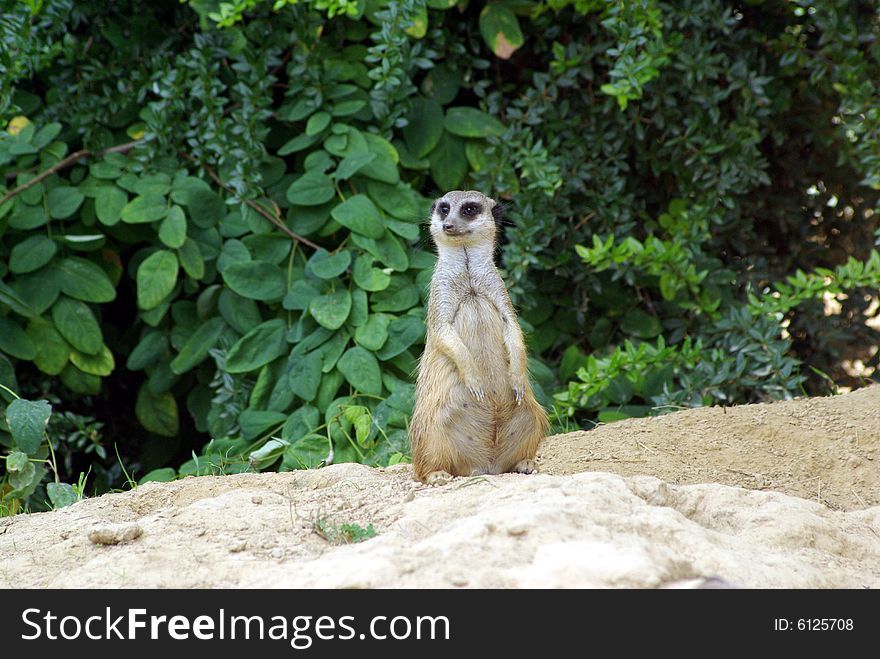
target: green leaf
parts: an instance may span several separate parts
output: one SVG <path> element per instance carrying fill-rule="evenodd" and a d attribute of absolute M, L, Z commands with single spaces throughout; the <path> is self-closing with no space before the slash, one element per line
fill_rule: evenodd
<path fill-rule="evenodd" d="M 404 239 L 410 241 L 415 241 L 419 239 L 421 235 L 420 229 L 418 225 L 389 218 L 386 218 L 385 223 L 390 231 Z"/>
<path fill-rule="evenodd" d="M 317 277 L 323 279 L 331 279 L 345 272 L 351 262 L 351 253 L 345 250 L 336 253 L 331 255 L 327 250 L 320 248 L 308 259 L 308 269 Z"/>
<path fill-rule="evenodd" d="M 46 400 L 33 401 L 22 399 L 16 399 L 10 403 L 6 410 L 6 421 L 15 444 L 20 450 L 29 455 L 35 454 L 42 444 L 52 409 L 50 404 Z"/>
<path fill-rule="evenodd" d="M 289 446 L 284 453 L 280 469 L 283 471 L 301 469 L 310 469 L 318 467 L 324 462 L 329 450 L 327 437 L 316 434 L 308 434 Z"/>
<path fill-rule="evenodd" d="M 287 142 L 279 149 L 277 153 L 279 156 L 283 156 L 298 152 L 308 148 L 317 142 L 319 138 L 319 134 L 309 135 L 302 133 L 293 138 Z"/>
<path fill-rule="evenodd" d="M 319 352 L 314 351 L 304 355 L 291 355 L 288 364 L 288 379 L 290 388 L 296 396 L 306 401 L 312 401 L 316 397 L 322 374 L 322 360 Z"/>
<path fill-rule="evenodd" d="M 60 132 L 62 128 L 61 124 L 57 122 L 52 122 L 39 129 L 31 140 L 31 144 L 37 148 L 42 149 L 48 145 Z"/>
<path fill-rule="evenodd" d="M 329 113 L 321 111 L 316 113 L 309 118 L 306 124 L 305 135 L 316 135 L 324 131 L 330 123 L 331 117 Z"/>
<path fill-rule="evenodd" d="M 245 298 L 228 289 L 223 289 L 218 300 L 218 310 L 225 321 L 234 329 L 241 334 L 245 334 L 262 321 L 259 308 L 253 300 Z"/>
<path fill-rule="evenodd" d="M 249 409 L 242 412 L 239 416 L 238 421 L 243 439 L 252 440 L 264 433 L 271 428 L 280 426 L 288 419 L 286 414 L 274 411 L 262 410 L 251 410 Z"/>
<path fill-rule="evenodd" d="M 69 360 L 78 369 L 87 374 L 98 376 L 107 376 L 111 374 L 115 367 L 115 360 L 113 354 L 105 344 L 97 355 L 87 355 L 74 350 L 69 353 Z"/>
<path fill-rule="evenodd" d="M 73 392 L 85 395 L 96 395 L 100 392 L 101 384 L 101 377 L 82 372 L 70 362 L 64 369 L 59 376 L 62 383 Z"/>
<path fill-rule="evenodd" d="M 29 361 L 34 359 L 37 353 L 37 347 L 34 343 L 29 335 L 15 322 L 5 317 L 0 316 L 0 351 L 16 358 Z"/>
<path fill-rule="evenodd" d="M 171 190 L 171 179 L 166 173 L 159 173 L 142 175 L 133 186 L 134 190 L 137 194 L 151 194 L 167 195 Z"/>
<path fill-rule="evenodd" d="M 37 475 L 36 467 L 28 458 L 26 454 L 20 451 L 15 451 L 9 455 L 6 461 L 6 466 L 10 485 L 17 490 L 23 490 L 30 485 Z"/>
<path fill-rule="evenodd" d="M 382 388 L 381 374 L 378 362 L 372 353 L 360 346 L 355 346 L 348 349 L 338 362 L 336 366 L 350 384 L 361 393 L 380 396 Z"/>
<path fill-rule="evenodd" d="M 339 223 L 353 231 L 370 238 L 381 238 L 385 230 L 381 214 L 369 197 L 363 194 L 358 194 L 348 198 L 345 202 L 336 206 L 331 212 L 332 217 Z"/>
<path fill-rule="evenodd" d="M 291 184 L 287 191 L 287 198 L 290 203 L 303 206 L 313 206 L 325 203 L 334 198 L 336 194 L 332 179 L 326 175 L 315 171 L 311 171 L 304 174 Z"/>
<path fill-rule="evenodd" d="M 33 360 L 34 364 L 42 371 L 49 375 L 59 375 L 68 362 L 70 354 L 70 347 L 64 339 L 51 323 L 45 321 L 41 318 L 34 318 L 29 322 L 26 332 L 37 348 L 37 352 Z"/>
<path fill-rule="evenodd" d="M 158 306 L 173 290 L 177 282 L 179 269 L 177 257 L 174 253 L 168 250 L 158 250 L 145 259 L 138 268 L 136 278 L 138 307 L 143 310 L 149 310 Z"/>
<path fill-rule="evenodd" d="M 362 132 L 347 125 L 336 123 L 331 129 L 333 134 L 328 137 L 323 143 L 324 149 L 333 155 L 342 158 L 352 155 L 370 152 L 371 150 Z"/>
<path fill-rule="evenodd" d="M 167 215 L 160 223 L 158 233 L 160 241 L 167 246 L 171 248 L 180 248 L 184 243 L 186 239 L 186 219 L 183 211 L 180 206 L 174 205 L 170 209 Z"/>
<path fill-rule="evenodd" d="M 432 176 L 435 182 L 444 192 L 457 189 L 460 185 L 468 171 L 468 164 L 465 152 L 464 140 L 445 131 L 437 146 L 430 155 L 431 169 Z"/>
<path fill-rule="evenodd" d="M 421 319 L 410 315 L 406 315 L 395 319 L 388 328 L 388 339 L 377 353 L 378 359 L 385 361 L 398 355 L 425 336 L 426 328 Z"/>
<path fill-rule="evenodd" d="M 198 244 L 192 238 L 186 237 L 182 245 L 177 251 L 179 261 L 186 274 L 194 279 L 201 279 L 205 273 L 205 266 L 202 254 Z"/>
<path fill-rule="evenodd" d="M 69 257 L 59 262 L 58 267 L 62 275 L 60 280 L 62 292 L 70 297 L 86 302 L 105 303 L 114 300 L 116 296 L 116 291 L 109 277 L 104 270 L 94 263 L 85 259 L 77 257 Z"/>
<path fill-rule="evenodd" d="M 355 283 L 358 287 L 366 291 L 379 291 L 383 290 L 389 286 L 392 277 L 387 273 L 380 269 L 372 267 L 374 260 L 371 255 L 363 254 L 355 259 L 352 276 Z"/>
<path fill-rule="evenodd" d="M 367 321 L 368 313 L 368 297 L 365 291 L 358 288 L 354 288 L 351 292 L 352 298 L 352 308 L 347 322 L 354 327 L 358 327 L 362 325 Z"/>
<path fill-rule="evenodd" d="M 17 381 L 15 375 L 15 371 L 11 361 L 4 355 L 0 352 L 0 383 L 15 392 L 18 388 Z M 0 402 L 5 401 L 7 403 L 14 399 L 14 396 L 4 389 L 0 388 Z"/>
<path fill-rule="evenodd" d="M 177 435 L 179 428 L 179 415 L 176 400 L 170 392 L 155 394 L 150 391 L 145 383 L 140 389 L 136 402 L 135 410 L 136 416 L 144 428 L 149 431 L 163 436 L 172 437 Z"/>
<path fill-rule="evenodd" d="M 499 120 L 484 112 L 472 107 L 454 107 L 448 109 L 444 120 L 444 127 L 449 133 L 463 137 L 478 138 L 501 135 L 504 130 L 504 126 Z"/>
<path fill-rule="evenodd" d="M 13 289 L 0 280 L 0 302 L 6 305 L 16 313 L 27 318 L 35 317 L 38 313 L 31 305 L 32 301 L 30 295 L 27 302 Z M 60 283 L 56 281 L 56 286 L 52 287 L 40 286 L 41 292 L 48 292 L 49 306 L 54 301 L 54 297 L 60 292 Z M 27 276 L 15 283 L 19 284 L 19 288 L 23 289 L 22 282 L 29 279 L 36 282 L 35 275 Z M 38 285 L 44 283 L 41 281 L 36 281 Z M 40 279 L 42 279 L 42 273 L 40 273 Z M 46 309 L 39 310 L 40 313 Z M 49 291 L 44 290 L 49 287 Z"/>
<path fill-rule="evenodd" d="M 123 172 L 117 165 L 104 161 L 99 161 L 92 164 L 89 170 L 90 175 L 100 179 L 115 179 L 120 177 Z"/>
<path fill-rule="evenodd" d="M 419 293 L 417 288 L 404 277 L 398 275 L 394 277 L 389 285 L 385 290 L 374 293 L 371 297 L 371 307 L 373 312 L 396 312 L 405 311 L 416 305 L 419 301 Z"/>
<path fill-rule="evenodd" d="M 339 358 L 349 343 L 350 335 L 346 329 L 342 329 L 334 333 L 331 339 L 325 342 L 318 350 L 322 359 L 322 373 L 327 373 L 333 370 Z"/>
<path fill-rule="evenodd" d="M 206 229 L 213 227 L 220 223 L 227 216 L 227 207 L 220 196 L 208 188 L 198 188 L 188 191 L 183 201 L 195 226 Z"/>
<path fill-rule="evenodd" d="M 176 374 L 180 375 L 192 369 L 206 359 L 210 351 L 217 343 L 226 326 L 222 318 L 216 317 L 204 322 L 192 333 L 180 349 L 179 353 L 170 363 L 171 370 Z"/>
<path fill-rule="evenodd" d="M 424 158 L 436 147 L 443 133 L 443 127 L 444 119 L 442 106 L 433 99 L 415 98 L 412 102 L 412 109 L 407 118 L 408 124 L 403 129 L 403 135 L 405 143 L 412 155 L 418 158 Z"/>
<path fill-rule="evenodd" d="M 320 413 L 316 408 L 310 405 L 304 405 L 300 407 L 288 417 L 281 431 L 281 436 L 289 441 L 296 441 L 313 431 L 320 425 Z"/>
<path fill-rule="evenodd" d="M 46 483 L 47 494 L 54 509 L 58 509 L 66 507 L 76 502 L 78 498 L 74 489 L 69 483 L 53 482 Z"/>
<path fill-rule="evenodd" d="M 386 230 L 383 236 L 380 240 L 375 240 L 354 234 L 352 234 L 352 241 L 361 248 L 365 249 L 384 264 L 397 271 L 402 272 L 408 269 L 409 265 L 409 261 L 406 253 L 399 241 L 391 232 Z"/>
<path fill-rule="evenodd" d="M 125 366 L 130 370 L 142 370 L 154 364 L 166 355 L 168 348 L 168 340 L 165 334 L 159 331 L 151 330 L 145 333 L 142 338 L 129 355 Z"/>
<path fill-rule="evenodd" d="M 322 295 L 311 300 L 309 310 L 313 318 L 322 326 L 328 329 L 335 330 L 342 326 L 350 313 L 352 301 L 350 293 L 346 288 L 329 294 Z"/>
<path fill-rule="evenodd" d="M 43 235 L 32 235 L 14 246 L 11 251 L 9 259 L 9 270 L 14 273 L 21 274 L 35 271 L 47 264 L 57 252 L 58 247 L 55 241 Z"/>
<path fill-rule="evenodd" d="M 171 482 L 175 480 L 177 476 L 175 469 L 170 467 L 165 467 L 152 470 L 138 480 L 138 485 L 150 482 Z"/>
<path fill-rule="evenodd" d="M 333 116 L 338 117 L 346 117 L 357 113 L 366 105 L 366 101 L 362 99 L 360 100 L 353 100 L 343 101 L 334 105 L 332 111 Z"/>
<path fill-rule="evenodd" d="M 399 180 L 399 172 L 398 167 L 399 155 L 392 144 L 380 136 L 366 132 L 362 134 L 370 152 L 375 154 L 376 158 L 361 169 L 360 173 L 369 178 L 392 184 L 396 184 Z"/>
<path fill-rule="evenodd" d="M 285 322 L 281 319 L 273 319 L 262 323 L 247 333 L 232 346 L 227 354 L 225 370 L 230 373 L 241 373 L 253 371 L 288 352 L 288 346 L 285 338 L 287 329 Z"/>
<path fill-rule="evenodd" d="M 370 314 L 365 324 L 355 330 L 354 339 L 357 344 L 371 351 L 377 351 L 383 346 L 388 338 L 388 328 L 394 316 L 379 313 L 381 314 Z"/>
<path fill-rule="evenodd" d="M 98 189 L 95 199 L 95 212 L 98 219 L 101 223 L 107 226 L 112 226 L 117 224 L 120 220 L 122 211 L 128 202 L 128 197 L 125 191 L 115 186 L 103 186 Z"/>
<path fill-rule="evenodd" d="M 418 225 L 427 217 L 428 205 L 412 188 L 404 184 L 392 185 L 372 180 L 367 183 L 367 190 L 372 200 L 388 214 L 398 219 Z"/>
<path fill-rule="evenodd" d="M 626 333 L 640 338 L 647 339 L 655 337 L 660 334 L 662 330 L 662 326 L 659 319 L 640 310 L 636 309 L 626 312 L 621 321 L 621 330 Z"/>
<path fill-rule="evenodd" d="M 303 280 L 297 280 L 292 285 L 290 289 L 285 296 L 282 303 L 282 308 L 290 310 L 308 310 L 311 300 L 319 295 L 320 291 L 307 281 Z"/>
<path fill-rule="evenodd" d="M 84 196 L 77 188 L 68 186 L 60 186 L 51 190 L 47 197 L 47 206 L 50 217 L 57 219 L 64 219 L 73 215 L 83 202 Z"/>
<path fill-rule="evenodd" d="M 138 195 L 125 205 L 120 212 L 120 216 L 123 222 L 130 224 L 150 223 L 164 218 L 168 211 L 168 205 L 164 196 L 154 194 Z"/>
<path fill-rule="evenodd" d="M 286 293 L 286 280 L 284 272 L 280 267 L 264 261 L 245 262 L 233 263 L 225 268 L 222 274 L 225 283 L 233 291 L 246 298 L 263 301 L 281 299 Z"/>
<path fill-rule="evenodd" d="M 345 180 L 350 178 L 360 170 L 371 162 L 376 158 L 376 154 L 372 152 L 363 153 L 348 155 L 340 162 L 335 171 L 334 176 L 337 180 Z"/>
<path fill-rule="evenodd" d="M 516 15 L 505 5 L 498 3 L 487 3 L 480 14 L 479 23 L 480 31 L 485 42 L 496 56 L 502 59 L 509 59 L 514 52 L 523 45 L 524 39 Z"/>
<path fill-rule="evenodd" d="M 60 297 L 52 308 L 51 315 L 56 328 L 60 333 L 73 347 L 81 352 L 94 355 L 99 353 L 103 347 L 103 339 L 100 327 L 92 311 L 87 305 L 80 301 L 65 297 Z"/>

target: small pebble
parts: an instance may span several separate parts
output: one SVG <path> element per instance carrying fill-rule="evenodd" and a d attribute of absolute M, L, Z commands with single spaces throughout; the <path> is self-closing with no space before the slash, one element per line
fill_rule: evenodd
<path fill-rule="evenodd" d="M 247 542 L 242 540 L 243 541 L 236 541 L 232 543 L 229 547 L 230 553 L 238 553 L 244 551 L 247 545 Z"/>
<path fill-rule="evenodd" d="M 251 499 L 252 503 L 257 504 L 257 505 L 262 504 L 263 500 L 262 496 L 258 495 L 253 495 Z"/>
<path fill-rule="evenodd" d="M 508 526 L 507 531 L 508 535 L 513 536 L 521 536 L 526 534 L 528 530 L 526 525 L 522 523 L 515 523 Z"/>
<path fill-rule="evenodd" d="M 144 533 L 139 524 L 135 523 L 124 523 L 101 526 L 93 529 L 88 534 L 89 540 L 95 544 L 102 545 L 117 545 L 137 539 Z"/>

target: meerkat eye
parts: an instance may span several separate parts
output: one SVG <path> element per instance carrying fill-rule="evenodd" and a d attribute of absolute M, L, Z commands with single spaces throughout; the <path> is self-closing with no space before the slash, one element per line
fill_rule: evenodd
<path fill-rule="evenodd" d="M 441 215 L 444 216 L 448 215 L 450 208 L 449 204 L 445 202 L 443 202 L 438 205 L 438 209 Z"/>
<path fill-rule="evenodd" d="M 481 208 L 478 204 L 472 203 L 467 203 L 462 206 L 461 212 L 464 216 L 469 217 L 473 217 L 477 216 L 481 212 Z"/>

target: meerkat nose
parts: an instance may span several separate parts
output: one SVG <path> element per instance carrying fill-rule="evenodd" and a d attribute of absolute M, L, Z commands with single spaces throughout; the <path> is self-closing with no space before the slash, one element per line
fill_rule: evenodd
<path fill-rule="evenodd" d="M 454 229 L 454 225 L 450 223 L 444 223 L 442 227 L 444 231 L 449 232 L 453 230 Z"/>

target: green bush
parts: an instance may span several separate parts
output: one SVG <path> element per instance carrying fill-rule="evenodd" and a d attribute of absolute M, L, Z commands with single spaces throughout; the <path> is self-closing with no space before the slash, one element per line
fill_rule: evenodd
<path fill-rule="evenodd" d="M 335 460 L 384 465 L 407 459 L 413 371 L 424 339 L 424 302 L 434 258 L 423 224 L 432 196 L 448 189 L 474 186 L 510 204 L 501 260 L 534 356 L 531 367 L 540 397 L 564 427 L 658 412 L 673 406 L 765 400 L 860 383 L 841 368 L 844 360 L 861 359 L 876 370 L 877 331 L 867 325 L 880 284 L 880 258 L 876 251 L 880 178 L 878 14 L 874 3 L 690 0 L 684 3 L 497 0 L 333 0 L 133 3 L 6 2 L 1 21 L 0 108 L 6 127 L 0 140 L 0 381 L 8 407 L 0 420 L 0 442 L 9 453 L 0 468 L 0 494 L 8 511 L 71 502 L 63 481 L 102 492 L 131 480 L 169 480 L 182 475 L 309 467 Z M 12 392 L 30 401 L 49 400 L 57 414 L 22 441 Z M 839 315 L 824 314 L 828 295 L 843 305 Z"/>

